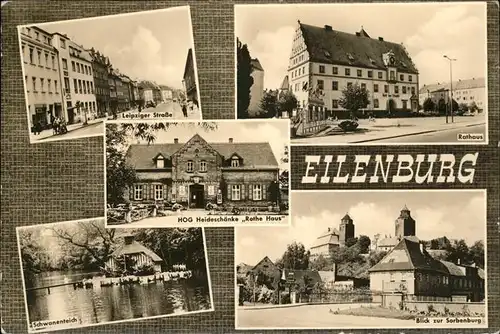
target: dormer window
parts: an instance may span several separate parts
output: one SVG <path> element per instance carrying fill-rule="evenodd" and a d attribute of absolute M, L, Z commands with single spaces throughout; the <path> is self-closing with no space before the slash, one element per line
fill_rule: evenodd
<path fill-rule="evenodd" d="M 162 158 L 158 158 L 156 161 L 156 167 L 159 168 L 164 168 L 164 159 Z"/>
<path fill-rule="evenodd" d="M 347 56 L 350 61 L 353 61 L 354 59 L 355 58 L 351 55 L 353 54 L 347 53 Z"/>
<path fill-rule="evenodd" d="M 233 157 L 231 161 L 231 167 L 239 167 L 239 159 L 237 157 Z"/>
<path fill-rule="evenodd" d="M 369 58 L 370 62 L 374 65 L 375 65 L 375 60 L 371 58 Z"/>

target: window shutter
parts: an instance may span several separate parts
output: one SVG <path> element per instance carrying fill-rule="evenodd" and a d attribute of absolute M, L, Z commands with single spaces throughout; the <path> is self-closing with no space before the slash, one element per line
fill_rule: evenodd
<path fill-rule="evenodd" d="M 149 183 L 151 184 L 148 184 L 149 188 L 149 198 L 150 200 L 154 200 L 154 191 L 155 185 L 153 183 Z"/>
<path fill-rule="evenodd" d="M 262 190 L 262 198 L 263 200 L 267 200 L 267 186 L 266 184 L 262 184 L 261 187 L 262 187 L 261 192 Z"/>
<path fill-rule="evenodd" d="M 250 184 L 248 187 L 248 199 L 251 200 L 253 199 L 253 192 L 252 194 L 254 186 L 255 185 Z"/>
<path fill-rule="evenodd" d="M 163 184 L 163 199 L 166 200 L 168 198 L 167 194 L 168 188 L 166 184 Z"/>
<path fill-rule="evenodd" d="M 231 185 L 228 184 L 227 187 L 227 199 L 230 200 L 231 200 Z"/>
<path fill-rule="evenodd" d="M 134 184 L 130 186 L 129 189 L 129 200 L 134 200 L 135 198 L 134 199 L 134 194 L 135 184 Z"/>
<path fill-rule="evenodd" d="M 247 198 L 245 190 L 245 185 L 243 184 L 241 184 L 241 192 L 240 190 L 241 195 L 241 197 L 240 195 L 241 200 L 245 200 Z"/>

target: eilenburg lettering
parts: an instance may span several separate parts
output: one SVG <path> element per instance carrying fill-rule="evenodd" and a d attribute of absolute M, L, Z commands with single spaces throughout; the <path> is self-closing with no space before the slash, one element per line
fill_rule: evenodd
<path fill-rule="evenodd" d="M 334 155 L 305 155 L 306 171 L 300 183 L 305 184 L 318 183 L 322 184 L 335 183 L 377 183 L 382 181 L 386 183 L 401 183 L 414 182 L 418 184 L 429 183 L 473 183 L 475 168 L 479 152 L 464 154 L 458 162 L 453 154 L 419 154 L 415 156 L 409 154 L 391 155 L 355 155 L 353 163 L 347 162 L 347 155 L 339 155 L 334 159 Z"/>

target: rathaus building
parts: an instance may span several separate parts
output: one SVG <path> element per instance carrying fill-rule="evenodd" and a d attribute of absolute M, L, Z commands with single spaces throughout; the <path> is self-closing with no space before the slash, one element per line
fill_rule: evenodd
<path fill-rule="evenodd" d="M 334 30 L 328 25 L 320 27 L 304 24 L 299 21 L 294 37 L 287 74 L 289 83 L 289 88 L 297 98 L 299 105 L 299 114 L 302 120 L 302 133 L 315 132 L 328 117 L 340 117 L 346 113 L 339 104 L 342 94 L 342 90 L 349 85 L 358 84 L 369 91 L 369 104 L 363 112 L 378 116 L 399 111 L 418 111 L 418 100 L 419 84 L 418 71 L 409 54 L 402 44 L 386 41 L 381 37 L 373 38 L 363 29 L 353 34 Z"/>

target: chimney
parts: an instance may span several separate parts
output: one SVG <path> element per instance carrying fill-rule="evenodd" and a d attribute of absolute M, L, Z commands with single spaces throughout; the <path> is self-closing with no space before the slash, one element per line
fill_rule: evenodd
<path fill-rule="evenodd" d="M 457 260 L 457 264 L 460 265 L 460 261 L 461 262 L 459 257 Z"/>
<path fill-rule="evenodd" d="M 332 26 L 328 25 L 325 25 L 324 28 L 326 31 L 332 31 Z"/>
<path fill-rule="evenodd" d="M 178 144 L 178 138 L 174 138 L 174 143 L 177 144 Z"/>
<path fill-rule="evenodd" d="M 228 142 L 231 143 L 233 143 L 233 138 L 229 138 Z"/>
<path fill-rule="evenodd" d="M 384 41 L 383 37 L 378 37 L 379 42 L 380 41 Z"/>

